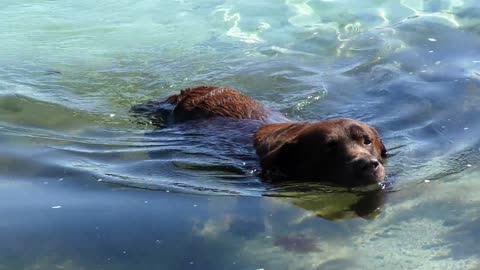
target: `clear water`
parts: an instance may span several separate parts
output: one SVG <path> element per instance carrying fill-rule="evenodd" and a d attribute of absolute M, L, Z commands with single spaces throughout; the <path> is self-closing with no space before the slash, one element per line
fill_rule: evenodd
<path fill-rule="evenodd" d="M 480 4 L 476 0 L 385 1 L 327 0 L 243 1 L 192 0 L 95 1 L 3 0 L 0 9 L 0 211 L 0 269 L 480 269 L 480 161 Z M 258 181 L 255 154 L 243 136 L 256 127 L 245 126 L 242 131 L 223 123 L 205 128 L 179 126 L 159 131 L 129 115 L 130 106 L 172 94 L 182 88 L 201 84 L 213 84 L 234 87 L 295 119 L 312 121 L 336 117 L 349 117 L 365 121 L 377 127 L 391 152 L 387 167 L 392 185 L 387 193 L 371 194 L 367 200 L 354 193 L 298 183 L 285 186 L 272 186 Z"/>

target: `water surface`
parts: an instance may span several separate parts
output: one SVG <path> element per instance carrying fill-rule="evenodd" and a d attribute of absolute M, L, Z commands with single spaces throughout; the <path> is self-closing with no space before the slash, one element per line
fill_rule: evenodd
<path fill-rule="evenodd" d="M 88 1 L 6 0 L 0 9 L 0 168 L 1 215 L 0 228 L 0 269 L 413 269 L 479 269 L 480 203 L 478 198 L 480 170 L 480 27 L 480 4 L 473 0 L 391 1 L 315 1 L 299 0 L 248 2 L 207 0 L 197 1 Z M 390 186 L 385 192 L 351 192 L 330 187 L 300 183 L 276 186 L 259 181 L 257 160 L 245 134 L 254 132 L 256 125 L 219 122 L 213 125 L 177 126 L 159 130 L 129 114 L 131 106 L 170 95 L 183 88 L 203 84 L 225 85 L 239 90 L 298 121 L 315 121 L 338 117 L 358 118 L 378 128 L 390 152 L 387 167 Z"/>

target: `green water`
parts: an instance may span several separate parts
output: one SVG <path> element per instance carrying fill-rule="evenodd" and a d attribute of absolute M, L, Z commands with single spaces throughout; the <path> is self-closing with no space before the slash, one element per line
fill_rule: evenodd
<path fill-rule="evenodd" d="M 9 269 L 480 269 L 480 207 L 480 108 L 480 4 L 473 0 L 387 1 L 320 0 L 252 1 L 183 0 L 153 1 L 63 1 L 3 0 L 0 9 L 0 244 L 0 270 Z M 390 152 L 387 166 L 389 187 L 386 191 L 361 193 L 302 183 L 276 186 L 259 181 L 256 155 L 244 135 L 252 133 L 256 126 L 239 127 L 222 122 L 203 128 L 179 126 L 160 130 L 130 115 L 131 106 L 170 95 L 183 88 L 203 84 L 225 85 L 239 90 L 296 120 L 313 121 L 343 116 L 364 121 L 378 128 Z"/>

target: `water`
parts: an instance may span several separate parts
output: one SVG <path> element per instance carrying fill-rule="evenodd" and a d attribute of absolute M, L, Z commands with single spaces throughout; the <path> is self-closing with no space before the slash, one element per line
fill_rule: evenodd
<path fill-rule="evenodd" d="M 0 9 L 0 177 L 1 204 L 0 209 L 0 269 L 440 269 L 480 269 L 480 202 L 478 198 L 480 170 L 480 52 L 479 4 L 475 0 L 387 1 L 252 1 L 183 0 L 173 1 L 92 1 L 4 0 Z M 302 183 L 274 186 L 258 180 L 258 165 L 247 135 L 257 127 L 249 124 L 238 130 L 238 123 L 218 122 L 207 127 L 200 122 L 192 126 L 181 125 L 160 130 L 128 113 L 131 106 L 172 94 L 182 88 L 202 84 L 225 85 L 239 90 L 297 120 L 311 121 L 339 117 L 350 117 L 370 123 L 378 128 L 390 152 L 387 166 L 390 188 L 385 192 L 344 190 Z"/>

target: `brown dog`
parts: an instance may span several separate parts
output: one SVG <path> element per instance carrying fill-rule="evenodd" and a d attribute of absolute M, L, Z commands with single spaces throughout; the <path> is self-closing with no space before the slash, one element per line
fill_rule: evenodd
<path fill-rule="evenodd" d="M 217 117 L 258 120 L 265 123 L 254 135 L 254 145 L 261 164 L 263 176 L 273 181 L 283 179 L 325 181 L 348 186 L 357 186 L 383 182 L 385 175 L 383 160 L 386 155 L 386 149 L 377 131 L 365 123 L 349 119 L 335 119 L 313 123 L 299 122 L 289 122 L 282 114 L 270 110 L 255 100 L 232 89 L 212 86 L 202 86 L 183 90 L 179 94 L 168 97 L 165 102 L 173 106 L 173 122 Z M 281 121 L 285 123 L 268 123 Z"/>

